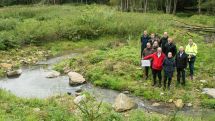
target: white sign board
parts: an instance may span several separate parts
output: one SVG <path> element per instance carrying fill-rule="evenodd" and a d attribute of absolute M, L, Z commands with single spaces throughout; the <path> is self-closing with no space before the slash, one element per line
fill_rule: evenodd
<path fill-rule="evenodd" d="M 150 67 L 151 65 L 151 61 L 149 60 L 141 60 L 141 66 L 144 67 Z"/>

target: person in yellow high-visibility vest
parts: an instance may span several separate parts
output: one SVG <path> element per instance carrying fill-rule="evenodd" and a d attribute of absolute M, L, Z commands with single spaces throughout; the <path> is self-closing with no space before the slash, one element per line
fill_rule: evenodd
<path fill-rule="evenodd" d="M 188 61 L 189 65 L 190 75 L 191 80 L 193 80 L 194 70 L 194 65 L 196 58 L 197 52 L 198 54 L 197 50 L 197 46 L 193 41 L 192 39 L 189 39 L 189 43 L 186 47 L 185 51 L 188 55 Z"/>

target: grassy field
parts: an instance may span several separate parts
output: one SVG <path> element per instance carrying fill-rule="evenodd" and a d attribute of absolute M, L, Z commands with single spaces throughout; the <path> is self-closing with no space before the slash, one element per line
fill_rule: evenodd
<path fill-rule="evenodd" d="M 181 99 L 186 103 L 192 103 L 195 108 L 210 108 L 215 109 L 215 100 L 201 93 L 202 88 L 206 87 L 215 88 L 215 53 L 215 42 L 209 43 L 205 42 L 203 35 L 195 33 L 189 32 L 181 28 L 176 27 L 176 20 L 195 25 L 214 26 L 215 22 L 214 16 L 194 15 L 190 17 L 182 17 L 159 13 L 131 13 L 119 12 L 114 8 L 103 6 L 92 5 L 88 6 L 80 6 L 65 5 L 61 6 L 13 6 L 0 9 L 0 54 L 1 62 L 11 63 L 16 67 L 23 64 L 19 62 L 24 58 L 34 60 L 33 57 L 37 58 L 35 61 L 43 59 L 45 55 L 56 55 L 68 51 L 81 52 L 80 56 L 73 59 L 67 60 L 55 65 L 55 69 L 63 73 L 63 67 L 68 67 L 75 71 L 79 72 L 84 75 L 87 79 L 95 85 L 120 91 L 127 90 L 142 98 L 158 102 L 166 102 L 170 99 Z M 166 30 L 178 46 L 185 46 L 191 37 L 198 46 L 199 53 L 197 57 L 195 78 L 194 82 L 187 79 L 187 87 L 174 87 L 175 77 L 170 91 L 164 91 L 159 88 L 151 88 L 151 79 L 147 80 L 143 80 L 143 70 L 139 69 L 140 61 L 140 36 L 144 29 L 150 32 L 154 32 L 160 35 Z M 59 120 L 74 120 L 81 117 L 73 115 L 69 110 L 70 104 L 60 105 L 57 97 L 46 100 L 34 100 L 21 99 L 1 90 L 0 107 L 1 120 L 48 120 L 52 119 Z M 163 119 L 159 116 L 148 118 L 148 114 L 144 114 L 144 112 L 135 110 L 130 113 L 128 120 L 169 120 L 173 117 L 167 117 Z M 124 120 L 125 115 L 115 113 L 108 106 L 105 110 L 110 113 L 108 118 L 103 118 L 110 120 Z M 197 119 L 178 116 L 177 120 L 197 120 Z M 35 113 L 31 113 L 33 108 L 41 107 L 41 111 Z M 0 75 L 3 75 L 5 70 L 0 67 Z M 208 83 L 201 83 L 200 80 L 206 80 Z M 61 97 L 69 100 L 66 101 L 71 101 L 70 97 Z M 36 53 L 42 50 L 42 55 Z M 205 120 L 200 118 L 198 120 Z M 75 106 L 71 104 L 71 107 Z"/>

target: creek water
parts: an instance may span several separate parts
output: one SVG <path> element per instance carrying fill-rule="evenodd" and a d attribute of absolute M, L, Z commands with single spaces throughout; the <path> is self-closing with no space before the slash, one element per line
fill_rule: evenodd
<path fill-rule="evenodd" d="M 116 97 L 120 92 L 108 89 L 104 89 L 97 87 L 93 86 L 92 84 L 88 83 L 75 87 L 73 87 L 69 86 L 69 79 L 66 75 L 64 76 L 60 76 L 56 78 L 46 78 L 46 75 L 50 72 L 53 65 L 58 62 L 65 59 L 72 58 L 78 54 L 68 54 L 66 55 L 65 55 L 54 57 L 45 61 L 41 61 L 36 64 L 37 65 L 22 68 L 23 72 L 18 78 L 4 78 L 0 79 L 0 88 L 7 90 L 19 97 L 26 98 L 47 98 L 51 96 L 64 94 L 69 93 L 73 95 L 75 95 L 76 91 L 80 89 L 89 93 L 93 96 L 97 98 L 97 100 L 113 104 Z M 133 98 L 138 105 L 138 108 L 143 109 L 146 111 L 162 113 L 162 114 L 166 114 L 173 113 L 176 109 L 172 106 L 163 105 L 156 107 L 151 106 L 152 102 L 145 100 L 143 100 L 137 97 L 130 95 L 128 95 L 132 98 Z M 200 110 L 196 110 L 191 108 L 185 107 L 180 112 L 194 116 L 197 115 L 202 115 L 203 112 L 210 112 L 212 111 Z"/>

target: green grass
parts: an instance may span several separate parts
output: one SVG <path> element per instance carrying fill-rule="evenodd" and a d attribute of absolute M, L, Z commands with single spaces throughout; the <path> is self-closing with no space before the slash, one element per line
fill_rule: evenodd
<path fill-rule="evenodd" d="M 213 115 L 201 119 L 201 116 L 195 117 L 187 116 L 179 114 L 172 116 L 171 115 L 167 116 L 155 113 L 148 113 L 141 110 L 137 109 L 123 113 L 118 113 L 113 110 L 110 104 L 103 103 L 98 111 L 97 110 L 100 102 L 96 102 L 94 98 L 89 95 L 87 97 L 87 101 L 80 104 L 82 105 L 86 111 L 90 111 L 91 114 L 87 116 L 86 113 L 82 112 L 73 102 L 74 97 L 64 95 L 52 97 L 47 99 L 29 99 L 19 98 L 4 90 L 0 90 L 0 121 L 36 121 L 41 120 L 48 121 L 52 120 L 55 121 L 76 121 L 78 120 L 91 121 L 91 119 L 95 119 L 92 121 L 149 121 L 172 121 L 174 118 L 174 121 L 195 121 L 193 120 L 202 121 L 212 121 Z M 93 118 L 88 116 L 93 116 L 99 115 L 99 118 Z"/>

